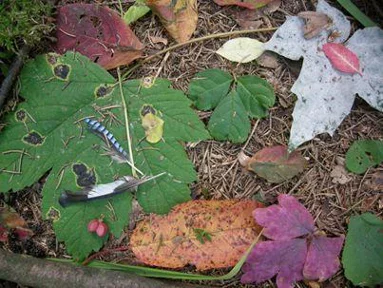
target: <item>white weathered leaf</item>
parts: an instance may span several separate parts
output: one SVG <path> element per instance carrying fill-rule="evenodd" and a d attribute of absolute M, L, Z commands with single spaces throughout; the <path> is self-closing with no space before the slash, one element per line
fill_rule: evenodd
<path fill-rule="evenodd" d="M 342 13 L 328 5 L 325 1 L 320 0 L 317 7 L 317 11 L 327 14 L 332 20 L 333 24 L 328 30 L 324 30 L 317 36 L 308 40 L 304 39 L 303 31 L 304 21 L 296 17 L 290 17 L 275 33 L 270 41 L 265 44 L 265 49 L 270 50 L 293 60 L 304 59 L 300 75 L 294 84 L 291 90 L 298 97 L 293 114 L 294 119 L 291 130 L 289 144 L 290 149 L 294 149 L 303 143 L 312 139 L 317 135 L 326 132 L 332 135 L 343 120 L 350 112 L 357 93 L 373 107 L 381 111 L 383 110 L 383 66 L 379 63 L 383 63 L 383 31 L 376 27 L 359 30 L 349 39 L 345 46 L 354 52 L 359 57 L 362 75 L 357 74 L 351 75 L 335 70 L 323 52 L 320 48 L 326 43 L 329 35 L 332 31 L 338 31 L 340 36 L 333 41 L 341 43 L 350 35 L 350 23 Z"/>
<path fill-rule="evenodd" d="M 240 37 L 238 38 L 232 39 L 226 42 L 221 48 L 216 51 L 216 53 L 225 58 L 229 60 L 234 62 L 247 63 L 252 61 L 259 57 L 264 51 L 264 43 L 261 42 L 255 39 L 244 37 Z"/>

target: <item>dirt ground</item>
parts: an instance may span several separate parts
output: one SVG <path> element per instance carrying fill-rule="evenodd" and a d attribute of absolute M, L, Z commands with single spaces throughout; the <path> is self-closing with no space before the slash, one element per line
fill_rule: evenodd
<path fill-rule="evenodd" d="M 236 157 L 243 149 L 248 156 L 265 147 L 280 144 L 287 144 L 292 120 L 292 113 L 296 97 L 290 90 L 299 73 L 301 63 L 278 58 L 278 66 L 274 69 L 260 67 L 255 61 L 250 63 L 238 65 L 222 58 L 214 52 L 230 38 L 221 38 L 195 43 L 173 51 L 168 55 L 145 64 L 134 71 L 130 78 L 138 78 L 157 74 L 172 81 L 175 88 L 187 91 L 188 84 L 196 72 L 209 68 L 219 68 L 240 75 L 250 74 L 259 76 L 269 81 L 275 90 L 277 100 L 268 118 L 252 121 L 252 131 L 247 143 L 242 145 L 227 142 L 207 141 L 186 144 L 186 149 L 198 172 L 199 181 L 191 186 L 193 199 L 253 199 L 260 200 L 268 204 L 275 203 L 277 195 L 284 193 L 296 196 L 311 212 L 319 229 L 332 236 L 345 234 L 348 221 L 351 215 L 369 211 L 381 216 L 383 211 L 383 198 L 382 191 L 376 191 L 370 183 L 372 175 L 379 171 L 383 172 L 383 166 L 369 169 L 364 175 L 347 174 L 348 182 L 344 184 L 336 183 L 331 173 L 337 165 L 342 165 L 347 150 L 356 139 L 383 139 L 383 114 L 372 108 L 362 100 L 357 98 L 350 114 L 343 122 L 333 137 L 322 135 L 302 145 L 299 149 L 308 160 L 309 164 L 302 174 L 286 182 L 279 184 L 272 184 L 242 169 Z M 23 253 L 38 257 L 67 257 L 63 243 L 58 243 L 50 224 L 42 219 L 40 209 L 42 187 L 45 177 L 24 191 L 0 196 L 0 201 L 4 201 L 17 210 L 28 223 L 35 235 L 24 243 L 12 238 L 8 244 L 0 244 L 0 249 L 6 249 L 16 253 Z M 233 18 L 234 13 L 241 9 L 230 7 L 220 7 L 210 0 L 199 1 L 199 17 L 197 30 L 193 37 L 237 30 L 241 29 Z M 163 49 L 165 45 L 152 43 L 150 37 L 156 36 L 167 38 L 170 46 L 174 44 L 156 17 L 149 15 L 141 19 L 132 27 L 138 37 L 146 46 L 145 54 L 150 55 Z M 288 15 L 292 15 L 305 10 L 314 10 L 315 0 L 283 0 L 280 8 L 269 16 L 262 16 L 260 28 L 279 27 Z M 367 1 L 359 0 L 353 2 L 377 23 L 382 23 L 383 13 L 378 0 Z M 352 287 L 340 270 L 333 278 L 323 283 L 321 287 Z M 224 287 L 277 287 L 271 281 L 258 285 L 240 285 L 238 276 L 233 280 L 210 284 Z M 272 32 L 245 35 L 265 42 L 272 36 Z M 130 253 L 108 256 L 128 261 Z M 210 112 L 199 112 L 200 118 L 207 123 Z M 21 287 L 15 284 L 0 282 L 0 287 Z M 362 26 L 352 20 L 354 31 Z M 118 1 L 114 1 L 109 7 L 118 9 Z M 48 52 L 45 47 L 33 53 Z M 127 243 L 127 237 L 118 240 L 119 243 Z M 227 271 L 211 271 L 211 274 L 221 274 Z M 302 282 L 294 287 L 309 287 Z M 13 103 L 15 99 L 9 99 L 8 108 Z M 106 4 L 113 1 L 95 1 Z M 339 8 L 335 1 L 328 2 Z M 81 1 L 64 1 L 70 3 Z M 113 241 L 108 246 L 113 247 Z"/>

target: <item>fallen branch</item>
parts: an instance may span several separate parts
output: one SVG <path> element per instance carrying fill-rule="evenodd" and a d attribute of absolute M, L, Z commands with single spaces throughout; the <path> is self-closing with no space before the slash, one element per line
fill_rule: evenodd
<path fill-rule="evenodd" d="M 21 69 L 28 54 L 30 48 L 26 46 L 24 46 L 20 51 L 16 57 L 16 58 L 12 64 L 8 74 L 2 83 L 1 87 L 0 88 L 0 111 L 2 108 L 3 104 L 11 89 L 16 79 L 19 74 Z"/>
<path fill-rule="evenodd" d="M 0 279 L 11 281 L 23 285 L 35 287 L 58 287 L 62 288 L 71 287 L 122 287 L 145 288 L 172 288 L 181 287 L 178 285 L 173 285 L 170 283 L 117 271 L 113 271 L 74 265 L 35 258 L 25 255 L 16 254 L 0 249 Z M 192 286 L 182 283 L 182 287 L 197 287 Z"/>

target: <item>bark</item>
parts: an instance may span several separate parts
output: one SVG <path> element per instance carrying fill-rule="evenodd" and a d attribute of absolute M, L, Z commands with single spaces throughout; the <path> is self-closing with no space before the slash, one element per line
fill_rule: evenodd
<path fill-rule="evenodd" d="M 188 287 L 197 287 L 195 286 L 189 286 L 185 283 L 176 284 L 143 277 L 132 274 L 117 271 L 113 271 L 74 265 L 35 258 L 26 255 L 16 254 L 0 249 L 0 279 L 11 281 L 23 285 L 35 287 L 58 287 L 62 288 L 83 287 L 89 287 L 93 288 L 100 287 L 106 288 L 111 287 L 151 288 L 165 288 Z"/>

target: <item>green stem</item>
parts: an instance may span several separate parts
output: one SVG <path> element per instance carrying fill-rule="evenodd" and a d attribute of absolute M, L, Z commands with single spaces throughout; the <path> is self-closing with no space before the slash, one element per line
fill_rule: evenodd
<path fill-rule="evenodd" d="M 123 91 L 122 84 L 120 69 L 118 66 L 117 70 L 119 87 L 120 91 L 121 99 L 123 107 L 125 123 L 128 146 L 129 151 L 130 163 L 129 163 L 132 169 L 132 173 L 133 177 L 137 178 L 137 174 L 136 171 L 143 175 L 143 174 L 139 169 L 135 167 L 134 162 L 131 139 L 130 135 L 129 122 L 128 118 L 127 107 Z"/>
<path fill-rule="evenodd" d="M 197 274 L 192 274 L 174 271 L 171 271 L 153 268 L 138 266 L 126 265 L 114 263 L 105 262 L 101 261 L 93 261 L 88 264 L 89 267 L 99 268 L 103 269 L 119 271 L 136 274 L 140 276 L 156 278 L 161 278 L 179 280 L 188 280 L 197 281 L 208 280 L 212 281 L 223 280 L 227 280 L 233 278 L 239 272 L 247 258 L 250 253 L 259 240 L 264 230 L 262 230 L 257 237 L 244 254 L 239 261 L 233 268 L 230 272 L 224 275 L 220 276 L 213 276 Z M 71 260 L 61 259 L 49 259 L 54 261 L 70 263 L 75 263 Z"/>
<path fill-rule="evenodd" d="M 374 22 L 367 16 L 349 0 L 337 0 L 338 3 L 345 9 L 358 21 L 365 27 L 368 27 L 379 26 Z"/>
<path fill-rule="evenodd" d="M 247 30 L 234 31 L 207 35 L 199 38 L 195 38 L 183 43 L 179 43 L 175 45 L 171 46 L 145 58 L 145 59 L 138 63 L 126 72 L 124 73 L 122 77 L 125 81 L 128 76 L 135 70 L 142 65 L 150 61 L 155 58 L 160 56 L 168 52 L 190 44 L 207 40 L 232 36 L 241 34 L 245 34 L 261 32 L 267 32 L 274 31 L 278 28 L 274 27 L 270 27 L 272 28 L 266 28 Z"/>

